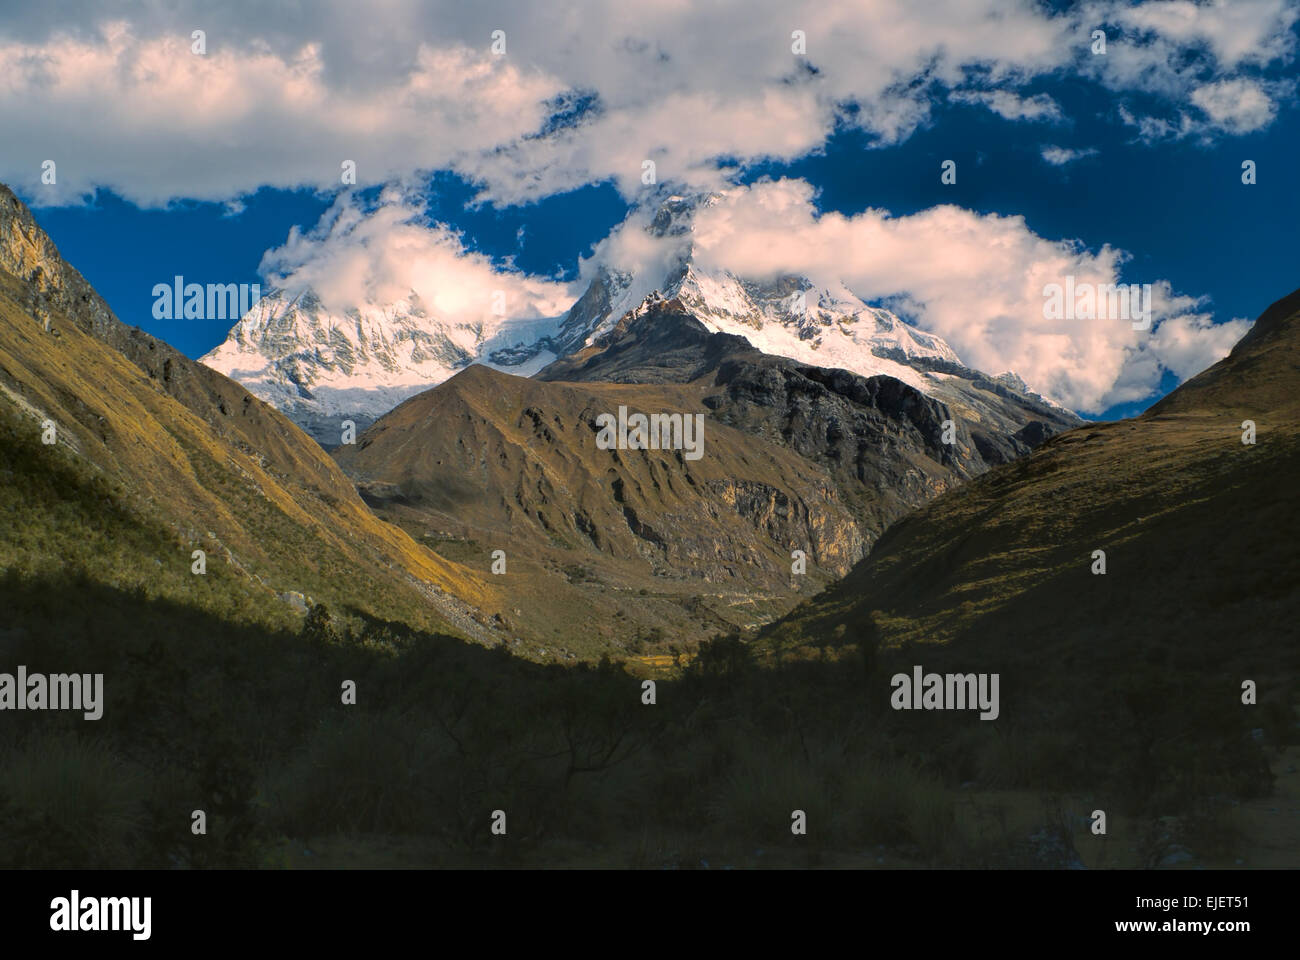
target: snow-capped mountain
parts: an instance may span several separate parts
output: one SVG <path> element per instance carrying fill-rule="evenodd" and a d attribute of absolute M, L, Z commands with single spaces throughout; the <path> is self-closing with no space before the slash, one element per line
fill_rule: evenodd
<path fill-rule="evenodd" d="M 612 328 L 622 316 L 642 305 L 651 294 L 681 301 L 711 331 L 741 335 L 759 350 L 819 366 L 844 368 L 865 376 L 890 375 L 925 391 L 925 382 L 912 363 L 920 359 L 960 365 L 960 358 L 944 340 L 905 322 L 888 310 L 870 306 L 841 285 L 832 290 L 795 275 L 762 281 L 738 277 L 726 270 L 707 269 L 694 262 L 690 235 L 696 209 L 717 201 L 717 195 L 693 198 L 673 196 L 662 203 L 647 230 L 654 236 L 679 241 L 678 253 L 662 277 L 601 268 L 584 295 L 564 318 L 554 351 L 563 356 L 589 344 Z"/>
<path fill-rule="evenodd" d="M 945 341 L 861 300 L 841 284 L 829 289 L 797 275 L 770 279 L 745 278 L 695 262 L 692 235 L 695 211 L 718 200 L 717 195 L 667 198 L 645 229 L 669 251 L 663 269 L 631 271 L 600 265 L 585 292 L 564 316 L 522 320 L 492 316 L 456 323 L 430 313 L 415 293 L 393 304 L 353 308 L 341 316 L 327 312 L 312 292 L 273 291 L 242 318 L 225 342 L 201 359 L 287 414 L 328 447 L 339 442 L 339 421 L 352 418 L 361 429 L 410 396 L 444 381 L 468 364 L 480 363 L 520 376 L 532 376 L 552 362 L 591 345 L 650 297 L 677 298 L 709 331 L 739 335 L 764 352 L 823 367 L 842 368 L 864 376 L 890 375 L 931 396 L 969 406 L 950 381 L 978 376 L 1002 389 L 1040 401 L 1012 373 L 991 379 L 968 369 Z"/>
<path fill-rule="evenodd" d="M 472 322 L 448 322 L 427 310 L 416 293 L 389 305 L 353 309 L 342 315 L 329 313 L 311 291 L 294 294 L 276 289 L 259 301 L 230 332 L 226 340 L 200 361 L 230 377 L 289 416 L 326 446 L 339 443 L 339 421 L 353 419 L 359 430 L 409 397 L 441 382 L 475 361 L 527 377 L 556 358 L 546 347 L 557 330 L 560 318 L 514 319 L 489 315 Z"/>
<path fill-rule="evenodd" d="M 551 351 L 566 358 L 601 340 L 625 317 L 656 302 L 677 300 L 710 332 L 738 335 L 762 352 L 821 367 L 844 369 L 865 377 L 890 376 L 949 406 L 962 418 L 993 434 L 1013 434 L 1023 428 L 1026 410 L 1055 430 L 1080 422 L 1073 412 L 1035 393 L 1012 371 L 994 377 L 968 367 L 944 339 L 919 329 L 888 310 L 869 305 L 841 284 L 828 288 L 796 275 L 764 280 L 739 277 L 726 270 L 707 268 L 695 261 L 692 237 L 695 213 L 702 206 L 718 202 L 717 194 L 692 198 L 673 196 L 662 203 L 647 229 L 652 235 L 676 242 L 676 253 L 660 276 L 601 267 L 585 293 L 563 319 Z"/>
<path fill-rule="evenodd" d="M 926 392 L 926 381 L 914 364 L 922 359 L 960 365 L 961 359 L 944 340 L 908 324 L 889 311 L 868 305 L 843 288 L 833 290 L 815 286 L 804 278 L 788 277 L 768 282 L 745 281 L 724 270 L 706 271 L 687 261 L 665 281 L 646 290 L 647 283 L 633 276 L 603 272 L 592 287 L 608 290 L 579 303 L 565 320 L 558 343 L 558 353 L 565 354 L 588 344 L 612 328 L 620 317 L 644 304 L 653 295 L 681 301 L 710 331 L 742 336 L 758 350 L 819 366 L 847 369 L 864 376 L 889 375 Z M 581 331 L 581 337 L 563 335 L 569 330 Z"/>

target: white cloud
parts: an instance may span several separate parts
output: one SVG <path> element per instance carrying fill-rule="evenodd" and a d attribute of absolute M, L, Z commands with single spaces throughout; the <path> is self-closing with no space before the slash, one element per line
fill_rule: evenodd
<path fill-rule="evenodd" d="M 1271 122 L 1276 114 L 1276 109 L 1272 101 L 1259 84 L 1246 79 L 1238 78 L 1200 86 L 1191 92 L 1191 101 L 1204 112 L 1215 127 L 1234 134 L 1248 133 L 1263 128 Z"/>
<path fill-rule="evenodd" d="M 1019 217 L 982 215 L 948 204 L 898 218 L 878 209 L 851 216 L 815 212 L 812 186 L 800 180 L 782 180 L 733 189 L 698 212 L 692 237 L 695 260 L 703 267 L 729 270 L 743 277 L 758 279 L 798 273 L 832 289 L 840 282 L 870 303 L 891 302 L 912 315 L 921 327 L 942 336 L 969 365 L 993 373 L 1015 370 L 1034 389 L 1073 409 L 1090 412 L 1152 396 L 1165 368 L 1184 378 L 1222 357 L 1244 330 L 1239 322 L 1212 326 L 1198 299 L 1173 294 L 1167 282 L 1148 277 L 1120 277 L 1127 254 L 1108 246 L 1092 252 L 1078 243 L 1041 238 Z M 1128 320 L 1054 320 L 1044 317 L 1044 287 L 1071 276 L 1077 284 L 1152 283 L 1153 332 L 1135 331 Z M 624 270 L 662 272 L 680 238 L 656 241 L 645 232 L 646 214 L 639 211 L 597 248 L 593 258 Z"/>
<path fill-rule="evenodd" d="M 1104 20 L 1117 23 L 1152 46 L 1155 53 L 1173 46 L 1192 48 L 1203 45 L 1209 49 L 1221 70 L 1233 70 L 1244 65 L 1263 65 L 1275 59 L 1287 57 L 1293 52 L 1295 39 L 1290 30 L 1300 16 L 1300 10 L 1290 0 L 1212 0 L 1206 3 L 1187 0 L 1147 0 L 1136 4 L 1108 3 L 1100 6 Z"/>
<path fill-rule="evenodd" d="M 1185 113 L 1181 114 L 1176 122 L 1166 118 L 1144 115 L 1135 115 L 1125 106 L 1121 104 L 1118 110 L 1120 118 L 1125 125 L 1137 127 L 1139 139 L 1144 142 L 1153 142 L 1168 139 L 1180 139 L 1195 133 L 1203 127 Z"/>
<path fill-rule="evenodd" d="M 1116 0 L 1097 0 L 1080 8 L 1080 23 L 1097 27 L 1104 25 L 1108 36 L 1106 55 L 1085 58 L 1077 65 L 1082 72 L 1115 92 L 1151 94 L 1163 100 L 1162 109 L 1135 110 L 1121 104 L 1121 120 L 1137 128 L 1143 142 L 1194 136 L 1206 141 L 1222 134 L 1236 135 L 1263 128 L 1276 117 L 1278 100 L 1295 97 L 1295 82 L 1285 77 L 1269 80 L 1242 76 L 1242 71 L 1256 71 L 1274 63 L 1288 64 L 1295 58 L 1295 25 L 1300 18 L 1300 5 L 1293 0 L 1213 0 L 1197 3 L 1186 0 L 1147 0 L 1133 5 Z"/>
<path fill-rule="evenodd" d="M 1232 348 L 1251 327 L 1252 321 L 1238 317 L 1215 325 L 1210 314 L 1196 313 L 1169 318 L 1156 328 L 1149 350 L 1159 363 L 1174 373 L 1181 381 L 1199 373 L 1228 354 Z"/>
<path fill-rule="evenodd" d="M 358 183 L 380 183 L 408 176 L 418 167 L 437 169 L 537 129 L 547 114 L 543 101 L 559 92 L 559 83 L 464 47 L 416 47 L 410 69 L 381 91 L 341 88 L 328 83 L 326 54 L 320 43 L 310 43 L 283 57 L 261 48 L 237 52 L 217 47 L 204 56 L 191 54 L 188 34 L 141 38 L 123 24 L 111 24 L 94 41 L 62 36 L 40 45 L 0 43 L 0 127 L 7 131 L 0 175 L 28 186 L 35 202 L 71 202 L 97 184 L 111 186 L 144 206 L 179 197 L 222 201 L 265 185 L 340 188 L 342 161 L 356 162 Z M 55 187 L 39 186 L 40 162 L 55 159 L 59 176 Z"/>
<path fill-rule="evenodd" d="M 295 293 L 313 289 L 329 312 L 341 315 L 352 309 L 377 312 L 415 292 L 425 308 L 439 318 L 455 324 L 493 323 L 494 293 L 504 292 L 506 314 L 512 318 L 550 317 L 564 312 L 574 301 L 574 287 L 495 266 L 488 256 L 466 249 L 461 236 L 444 225 L 427 223 L 421 206 L 392 187 L 384 191 L 376 204 L 367 208 L 352 194 L 342 194 L 313 230 L 304 233 L 293 227 L 285 244 L 266 252 L 259 268 L 268 285 Z"/>
<path fill-rule="evenodd" d="M 1077 9 L 1081 34 L 1088 35 L 1094 29 L 1104 29 L 1107 34 L 1106 54 L 1084 57 L 1078 63 L 1081 70 L 1112 90 L 1153 93 L 1165 96 L 1176 104 L 1185 101 L 1190 91 L 1205 81 L 1207 72 L 1217 79 L 1247 68 L 1259 68 L 1276 61 L 1289 62 L 1295 53 L 1295 37 L 1292 28 L 1300 16 L 1300 7 L 1292 0 L 1213 0 L 1204 4 L 1183 0 L 1149 0 L 1135 4 L 1119 0 L 1095 0 Z"/>
<path fill-rule="evenodd" d="M 1069 148 L 1052 145 L 1044 145 L 1041 151 L 1042 158 L 1048 163 L 1054 166 L 1064 166 L 1076 160 L 1095 155 L 1099 152 L 1094 148 Z"/>
<path fill-rule="evenodd" d="M 1015 121 L 1021 120 L 1036 121 L 1058 121 L 1064 118 L 1061 109 L 1052 97 L 1044 93 L 1024 98 L 1009 90 L 983 91 L 962 91 L 953 91 L 949 98 L 953 101 L 983 105 L 1005 119 Z"/>
<path fill-rule="evenodd" d="M 1118 112 L 1123 123 L 1137 128 L 1141 141 L 1148 142 L 1194 137 L 1207 142 L 1221 134 L 1242 135 L 1266 128 L 1277 116 L 1277 102 L 1294 96 L 1296 85 L 1294 80 L 1264 82 L 1242 77 L 1203 84 L 1189 91 L 1189 100 L 1195 111 L 1180 111 L 1175 118 L 1147 114 L 1136 115 L 1121 103 Z"/>
<path fill-rule="evenodd" d="M 347 0 L 269 6 L 236 0 L 218 7 L 189 0 L 142 6 L 83 2 L 13 6 L 0 13 L 0 128 L 6 132 L 0 179 L 15 183 L 36 202 L 70 202 L 99 184 L 142 204 L 161 204 L 178 197 L 226 200 L 265 186 L 339 188 L 339 163 L 355 159 L 359 185 L 383 183 L 433 169 L 451 169 L 482 184 L 485 198 L 514 203 L 609 179 L 629 197 L 639 196 L 642 160 L 655 160 L 659 179 L 696 187 L 725 185 L 728 161 L 799 157 L 821 146 L 837 124 L 859 125 L 881 144 L 901 141 L 929 119 L 932 103 L 954 91 L 1016 121 L 1060 119 L 1060 108 L 1046 95 L 1020 96 L 1025 84 L 1075 71 L 1114 91 L 1154 94 L 1174 113 L 1203 112 L 1206 128 L 1232 132 L 1267 122 L 1279 96 L 1294 90 L 1260 81 L 1250 91 L 1239 73 L 1290 61 L 1296 0 L 1201 4 L 1096 0 L 1057 14 L 1030 0 L 830 0 L 814 3 L 762 0 L 644 4 L 597 0 L 570 7 L 531 3 L 467 4 L 453 0 L 391 0 L 367 10 Z M 558 97 L 588 95 L 592 109 L 540 137 Z M 1099 22 L 1115 33 L 1105 57 L 1090 56 L 1087 34 Z M 59 186 L 39 185 L 40 162 L 59 160 Z M 198 25 L 207 31 L 208 55 L 190 53 L 190 33 Z M 489 39 L 496 28 L 507 32 L 507 55 L 493 57 Z M 791 32 L 807 34 L 807 56 L 791 53 Z"/>

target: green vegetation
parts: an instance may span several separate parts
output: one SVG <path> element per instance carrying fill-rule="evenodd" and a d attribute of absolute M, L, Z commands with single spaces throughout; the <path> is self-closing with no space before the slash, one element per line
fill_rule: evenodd
<path fill-rule="evenodd" d="M 191 573 L 190 548 L 176 532 L 159 523 L 148 523 L 131 505 L 125 488 L 58 447 L 44 447 L 30 424 L 9 413 L 0 417 L 0 538 L 0 566 L 11 582 L 74 578 L 86 582 L 104 584 L 146 601 L 165 600 L 182 603 L 232 623 L 256 622 L 272 628 L 292 628 L 297 621 L 289 607 L 276 600 L 273 593 L 213 556 L 204 577 Z"/>
<path fill-rule="evenodd" d="M 354 631 L 317 606 L 296 633 L 232 622 L 182 604 L 73 577 L 32 579 L 10 574 L 0 584 L 7 611 L 6 662 L 105 674 L 104 719 L 91 723 L 69 713 L 24 712 L 7 715 L 0 751 L 0 863 L 29 866 L 542 864 L 597 865 L 838 865 L 888 863 L 979 865 L 1040 862 L 1045 855 L 1026 840 L 1057 822 L 1044 814 L 1015 827 L 1016 805 L 1063 796 L 1077 798 L 1061 822 L 1081 820 L 1094 802 L 1131 821 L 1132 844 L 1169 818 L 1193 827 L 1215 797 L 1250 797 L 1269 788 L 1264 745 L 1250 738 L 1245 715 L 1207 709 L 1190 729 L 1177 726 L 1176 713 L 1124 700 L 1083 739 L 1037 716 L 985 724 L 972 714 L 897 713 L 888 708 L 889 673 L 910 666 L 915 651 L 883 651 L 868 659 L 847 648 L 828 658 L 762 666 L 736 636 L 705 644 L 687 669 L 659 681 L 655 706 L 642 705 L 640 681 L 614 665 L 547 666 L 370 618 Z M 1019 800 L 982 819 L 970 807 L 982 792 L 1024 791 Z M 508 838 L 491 837 L 488 824 L 493 810 L 507 811 Z M 206 810 L 210 835 L 194 838 L 189 828 L 192 809 Z M 791 836 L 789 815 L 797 808 L 808 813 L 809 836 Z M 344 679 L 357 684 L 356 706 L 340 702 Z M 953 660 L 927 649 L 924 662 L 942 671 Z M 1057 850 L 1048 864 L 1070 862 Z"/>
<path fill-rule="evenodd" d="M 1212 852 L 1231 848 L 1231 803 L 1269 790 L 1268 750 L 1294 739 L 1293 688 L 1269 687 L 1257 714 L 1234 706 L 1235 667 L 1141 638 L 1089 666 L 1070 658 L 1051 671 L 1052 645 L 1001 650 L 1004 717 L 986 724 L 973 715 L 889 710 L 889 676 L 916 663 L 936 671 L 972 669 L 963 645 L 875 648 L 882 631 L 866 616 L 824 642 L 777 648 L 727 636 L 702 645 L 686 669 L 657 674 L 657 704 L 643 705 L 641 681 L 612 663 L 545 666 L 375 617 L 360 606 L 314 607 L 305 620 L 223 563 L 201 579 L 173 560 L 179 547 L 170 531 L 143 523 L 102 476 L 9 426 L 0 439 L 0 511 L 12 519 L 1 542 L 4 665 L 105 674 L 104 718 L 90 723 L 74 713 L 9 712 L 0 739 L 0 864 L 31 866 L 547 864 L 684 865 L 1067 864 L 1096 805 L 1114 817 L 1105 863 L 1142 865 L 1176 842 Z M 491 837 L 488 824 L 493 809 L 508 812 L 508 839 Z M 809 836 L 791 836 L 790 815 L 797 808 L 809 815 Z M 208 814 L 208 836 L 192 836 L 189 815 L 197 808 Z M 345 679 L 357 683 L 357 705 L 340 702 Z"/>

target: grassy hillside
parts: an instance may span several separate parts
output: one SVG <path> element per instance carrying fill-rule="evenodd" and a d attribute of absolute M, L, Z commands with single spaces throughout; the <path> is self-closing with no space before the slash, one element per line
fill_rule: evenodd
<path fill-rule="evenodd" d="M 20 306 L 27 287 L 9 274 L 0 270 L 0 400 L 10 438 L 39 443 L 44 421 L 54 421 L 59 448 L 102 477 L 118 506 L 170 531 L 169 549 L 137 564 L 136 581 L 146 584 L 159 574 L 202 580 L 189 572 L 194 548 L 207 552 L 209 576 L 219 566 L 237 572 L 252 594 L 296 593 L 368 609 L 377 604 L 418 624 L 445 626 L 457 613 L 448 594 L 476 603 L 487 595 L 480 579 L 413 542 L 401 531 L 374 518 L 333 462 L 288 421 L 229 381 L 215 403 L 231 412 L 220 431 L 106 343 L 53 313 L 48 331 Z M 17 498 L 22 524 L 47 530 L 48 536 L 14 539 L 14 528 L 0 535 L 0 569 L 34 573 L 98 562 L 22 489 L 6 484 L 6 496 Z"/>
<path fill-rule="evenodd" d="M 14 519 L 8 557 L 29 557 L 0 577 L 0 664 L 49 672 L 75 670 L 105 675 L 104 717 L 91 723 L 72 713 L 11 712 L 0 734 L 0 863 L 18 866 L 365 866 L 487 864 L 659 866 L 740 865 L 1154 865 L 1175 845 L 1194 848 L 1199 862 L 1230 862 L 1246 848 L 1229 798 L 1260 796 L 1271 784 L 1265 749 L 1223 703 L 1205 708 L 1197 723 L 1238 727 L 1217 753 L 1196 741 L 1203 772 L 1189 784 L 1179 750 L 1170 751 L 1135 697 L 1094 749 L 1082 750 L 1070 731 L 914 716 L 888 710 L 885 677 L 907 665 L 907 652 L 809 648 L 763 666 L 736 637 L 707 643 L 686 670 L 658 674 L 655 705 L 646 705 L 640 679 L 614 666 L 545 666 L 360 612 L 316 607 L 303 623 L 224 565 L 200 579 L 166 565 L 175 535 L 117 501 L 111 480 L 65 450 L 44 446 L 11 422 L 0 439 L 1 515 Z M 1099 801 L 1111 811 L 1113 843 L 1088 843 L 1085 818 Z M 487 827 L 494 809 L 508 812 L 508 838 L 494 838 Z M 796 838 L 788 828 L 796 808 L 809 815 L 809 835 Z M 197 838 L 188 829 L 195 808 L 208 814 L 209 833 Z M 356 706 L 340 701 L 345 679 L 357 684 Z M 1133 674 L 1131 684 L 1149 693 L 1149 675 Z M 70 559 L 58 568 L 40 561 L 54 553 Z M 926 655 L 932 669 L 960 662 Z M 1171 785 L 1164 795 L 1145 789 L 1153 781 Z"/>

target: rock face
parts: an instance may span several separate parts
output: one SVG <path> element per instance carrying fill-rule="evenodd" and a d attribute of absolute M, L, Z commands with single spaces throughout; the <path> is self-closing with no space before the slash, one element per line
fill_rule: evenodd
<path fill-rule="evenodd" d="M 768 355 L 735 334 L 711 332 L 685 302 L 652 297 L 589 346 L 539 372 L 537 379 L 650 384 L 693 383 L 716 420 L 788 449 L 827 468 L 837 482 L 844 502 L 853 506 L 866 547 L 897 517 L 962 481 L 1023 454 L 1045 438 L 1080 422 L 1072 415 L 975 372 L 945 361 L 945 379 L 935 384 L 936 398 L 890 375 L 865 376 Z M 944 422 L 953 422 L 952 443 L 944 443 Z"/>
<path fill-rule="evenodd" d="M 1000 467 L 936 499 L 893 526 L 846 579 L 768 630 L 767 641 L 781 646 L 838 637 L 847 644 L 869 629 L 872 611 L 882 613 L 881 638 L 885 643 L 951 641 L 994 658 L 1037 637 L 1025 660 L 1058 662 L 1066 654 L 1098 670 L 1139 646 L 1183 651 L 1182 657 L 1221 665 L 1230 646 L 1237 655 L 1249 649 L 1276 665 L 1281 638 L 1295 636 L 1300 590 L 1294 483 L 1300 460 L 1300 301 L 1300 290 L 1272 305 L 1225 359 L 1184 384 L 1136 419 L 1081 427 L 1051 438 L 1028 456 Z M 1106 552 L 1106 576 L 1095 573 L 1097 549 Z M 1244 442 L 1247 420 L 1258 427 L 1254 443 Z"/>
<path fill-rule="evenodd" d="M 278 440 L 265 446 L 280 447 L 291 427 L 284 419 L 253 401 L 253 397 L 238 384 L 138 328 L 122 323 L 103 299 L 72 265 L 65 262 L 50 239 L 34 220 L 29 209 L 7 188 L 0 184 L 0 267 L 19 282 L 13 289 L 19 307 L 51 334 L 61 336 L 61 327 L 69 323 L 122 354 L 144 372 L 155 386 L 190 409 L 221 435 L 247 445 L 251 438 L 240 431 L 270 431 Z"/>
<path fill-rule="evenodd" d="M 128 330 L 116 318 L 109 307 L 82 276 L 62 259 L 52 241 L 36 223 L 29 209 L 6 187 L 0 184 L 0 267 L 22 283 L 20 306 L 48 331 L 57 317 L 73 322 L 82 330 L 102 339 L 121 336 Z"/>
<path fill-rule="evenodd" d="M 420 390 L 436 385 L 473 362 L 529 377 L 552 362 L 580 355 L 615 330 L 623 318 L 657 299 L 674 299 L 710 333 L 729 334 L 766 353 L 816 366 L 844 369 L 866 377 L 888 375 L 946 403 L 979 428 L 975 432 L 1008 457 L 1028 447 L 1001 442 L 1007 420 L 1019 417 L 1007 407 L 1041 408 L 1043 423 L 1076 422 L 1071 414 L 1034 396 L 1011 374 L 997 380 L 966 368 L 946 342 L 905 322 L 889 311 L 868 305 L 846 289 L 818 287 L 805 278 L 789 276 L 759 281 L 700 266 L 694 259 L 692 235 L 695 212 L 717 199 L 708 196 L 665 200 L 648 227 L 651 239 L 671 251 L 663 270 L 631 273 L 601 266 L 581 297 L 561 316 L 451 318 L 433 315 L 414 294 L 395 303 L 360 305 L 341 314 L 329 314 L 311 291 L 273 291 L 232 328 L 226 341 L 201 359 L 287 414 L 328 448 L 339 444 L 339 421 L 352 418 L 361 428 Z"/>
<path fill-rule="evenodd" d="M 587 547 L 615 561 L 640 562 L 677 580 L 766 582 L 786 568 L 790 548 L 810 550 L 833 571 L 846 572 L 861 552 L 861 538 L 825 470 L 705 417 L 704 456 L 695 463 L 678 450 L 604 450 L 597 447 L 598 416 L 624 406 L 634 412 L 707 412 L 690 390 L 639 392 L 602 385 L 542 384 L 475 366 L 397 408 L 363 434 L 355 447 L 339 447 L 334 456 L 359 477 L 372 500 L 418 505 L 431 524 L 445 532 L 496 529 L 516 551 L 527 536 L 576 549 Z"/>

